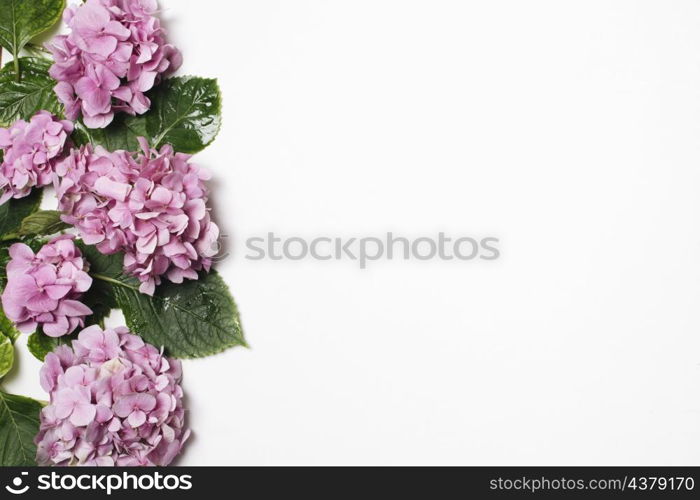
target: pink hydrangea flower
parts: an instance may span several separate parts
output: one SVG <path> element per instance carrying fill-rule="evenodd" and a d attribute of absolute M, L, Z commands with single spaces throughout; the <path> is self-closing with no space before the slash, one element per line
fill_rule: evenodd
<path fill-rule="evenodd" d="M 92 284 L 92 279 L 87 273 L 88 264 L 70 236 L 58 236 L 43 247 L 35 254 L 29 246 L 19 243 L 12 245 L 9 250 L 11 259 L 7 266 L 7 283 L 2 296 L 2 306 L 7 317 L 16 324 L 18 329 L 25 333 L 31 333 L 40 325 L 46 334 L 53 337 L 63 336 L 84 325 L 84 319 L 93 312 L 79 300 Z"/>
<path fill-rule="evenodd" d="M 204 183 L 209 177 L 208 173 L 190 162 L 191 155 L 175 153 L 171 146 L 165 146 L 158 152 L 149 148 L 145 140 L 140 139 L 143 153 L 131 153 L 123 151 L 109 152 L 100 147 L 94 149 L 88 145 L 76 150 L 56 167 L 57 176 L 56 189 L 64 221 L 75 226 L 86 243 L 96 245 L 100 252 L 109 255 L 123 250 L 125 271 L 141 280 L 140 291 L 151 295 L 164 276 L 174 283 L 182 283 L 184 279 L 198 279 L 198 271 L 210 269 L 213 256 L 217 254 L 218 226 L 212 221 L 206 205 L 208 192 Z"/>
<path fill-rule="evenodd" d="M 47 111 L 39 111 L 27 122 L 23 120 L 16 121 L 10 128 L 0 128 L 0 148 L 3 152 L 3 160 L 0 166 L 0 205 L 4 203 L 11 198 L 19 198 L 29 195 L 32 188 L 36 186 L 40 187 L 53 183 L 53 169 L 55 162 L 62 158 L 65 154 L 68 137 L 73 132 L 73 123 L 66 121 L 59 121 Z"/>
<path fill-rule="evenodd" d="M 55 91 L 60 101 L 65 105 L 67 118 L 75 120 L 82 114 L 84 123 L 91 128 L 104 128 L 112 122 L 115 112 L 122 111 L 132 115 L 145 113 L 150 107 L 150 102 L 144 93 L 151 89 L 164 75 L 174 72 L 182 63 L 181 52 L 165 42 L 165 32 L 154 14 L 157 9 L 157 0 L 87 0 L 85 3 L 67 8 L 64 14 L 64 19 L 71 31 L 68 35 L 57 35 L 47 47 L 52 52 L 55 62 L 50 70 L 51 76 L 58 81 Z"/>
<path fill-rule="evenodd" d="M 132 334 L 125 327 L 103 330 L 96 325 L 83 330 L 72 343 L 72 349 L 66 345 L 60 346 L 46 356 L 40 375 L 41 386 L 50 394 L 50 404 L 42 410 L 40 431 L 36 438 L 38 465 L 139 466 L 166 466 L 179 454 L 190 433 L 184 424 L 183 392 L 181 386 L 182 371 L 180 362 L 166 357 L 153 346 Z"/>

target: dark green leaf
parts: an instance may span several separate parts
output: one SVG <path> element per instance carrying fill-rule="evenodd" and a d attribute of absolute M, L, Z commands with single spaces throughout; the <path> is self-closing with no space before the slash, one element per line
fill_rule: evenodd
<path fill-rule="evenodd" d="M 171 143 L 176 151 L 187 153 L 195 153 L 201 151 L 214 140 L 219 131 L 221 123 L 221 100 L 220 91 L 216 80 L 194 77 L 180 77 L 167 80 L 150 94 L 153 112 L 146 115 L 147 130 L 152 144 L 156 147 Z"/>
<path fill-rule="evenodd" d="M 186 153 L 195 153 L 201 151 L 212 142 L 218 133 L 221 123 L 221 97 L 219 88 L 216 80 L 189 76 L 168 79 L 149 93 L 152 103 L 151 110 L 144 115 L 132 117 L 123 115 L 105 129 L 89 131 L 94 143 L 103 145 L 110 150 L 123 149 L 133 151 L 138 149 L 136 137 L 145 136 L 153 147 L 159 147 L 165 144 L 171 144 L 176 151 Z"/>
<path fill-rule="evenodd" d="M 60 211 L 50 210 L 39 211 L 27 217 L 22 221 L 20 229 L 20 236 L 39 235 L 51 235 L 71 227 L 60 219 L 61 215 Z"/>
<path fill-rule="evenodd" d="M 21 396 L 13 395 L 0 391 L 0 466 L 35 466 L 36 448 L 33 441 L 39 430 L 39 417 L 42 406 L 40 402 Z"/>
<path fill-rule="evenodd" d="M 6 266 L 10 259 L 9 252 L 10 242 L 0 242 L 0 290 L 4 289 L 7 280 L 6 271 Z M 1 313 L 1 307 L 0 310 L 0 317 L 4 317 Z"/>
<path fill-rule="evenodd" d="M 91 308 L 93 314 L 87 317 L 85 323 L 87 327 L 94 324 L 101 324 L 109 315 L 112 309 L 116 309 L 118 305 L 114 296 L 112 287 L 109 283 L 97 279 L 93 279 L 93 283 L 89 290 L 84 294 L 81 300 L 84 304 Z"/>
<path fill-rule="evenodd" d="M 208 273 L 202 273 L 199 280 L 175 284 L 166 281 L 158 287 L 153 297 L 139 293 L 137 288 L 125 286 L 114 286 L 117 301 L 123 312 L 129 327 L 153 345 L 164 346 L 169 354 L 182 358 L 201 357 L 217 353 L 237 345 L 246 345 L 243 334 L 237 309 L 225 283 L 215 270 Z"/>
<path fill-rule="evenodd" d="M 16 81 L 13 63 L 7 64 L 0 72 L 0 126 L 6 127 L 19 119 L 28 119 L 40 110 L 46 110 L 56 115 L 62 114 L 62 106 L 59 102 L 53 90 L 56 83 L 47 73 L 51 63 L 45 59 L 35 58 L 19 58 L 19 64 L 23 78 L 20 82 Z"/>
<path fill-rule="evenodd" d="M 110 277 L 119 277 L 122 275 L 123 263 L 123 254 L 119 253 L 111 255 L 105 255 L 99 252 L 95 246 L 86 244 L 80 240 L 76 240 L 76 244 L 80 249 L 83 255 L 90 264 L 90 274 L 97 273 Z"/>
<path fill-rule="evenodd" d="M 71 140 L 76 147 L 82 146 L 91 142 L 91 140 L 87 132 L 83 129 L 81 124 L 78 122 L 75 123 L 75 128 L 71 136 Z"/>
<path fill-rule="evenodd" d="M 42 192 L 40 189 L 34 189 L 32 193 L 24 198 L 16 199 L 11 199 L 2 205 L 0 205 L 0 239 L 5 239 L 17 236 L 22 222 L 26 217 L 37 211 L 41 202 Z"/>
<path fill-rule="evenodd" d="M 24 46 L 33 38 L 50 28 L 60 20 L 65 4 L 65 0 L 0 0 L 0 46 L 5 48 L 16 57 Z"/>
<path fill-rule="evenodd" d="M 129 328 L 155 346 L 164 346 L 168 354 L 181 358 L 201 357 L 216 353 L 237 345 L 246 346 L 237 308 L 224 281 L 215 271 L 200 274 L 200 279 L 187 281 L 181 284 L 175 284 L 165 281 L 157 288 L 153 298 L 138 291 L 139 283 L 136 279 L 122 275 L 123 256 L 104 256 L 86 246 L 84 254 L 91 263 L 91 273 L 94 279 L 109 285 L 118 305 L 122 310 Z"/>
<path fill-rule="evenodd" d="M 112 151 L 122 150 L 133 151 L 139 150 L 139 145 L 137 141 L 137 137 L 147 137 L 148 134 L 145 127 L 145 119 L 142 117 L 132 117 L 123 113 L 116 115 L 112 123 L 107 127 L 102 129 L 82 130 L 80 133 L 88 140 L 82 143 L 90 142 L 104 146 L 107 150 Z"/>

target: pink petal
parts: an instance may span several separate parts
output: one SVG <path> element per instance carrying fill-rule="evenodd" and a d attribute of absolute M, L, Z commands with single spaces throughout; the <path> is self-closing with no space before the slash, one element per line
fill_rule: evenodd
<path fill-rule="evenodd" d="M 44 332 L 47 336 L 56 338 L 67 334 L 70 326 L 68 320 L 65 316 L 59 316 L 55 322 L 47 322 L 43 323 L 42 328 Z"/>
<path fill-rule="evenodd" d="M 117 21 L 111 21 L 107 23 L 104 29 L 105 33 L 112 35 L 122 40 L 125 40 L 129 38 L 132 32 L 119 22 Z"/>
<path fill-rule="evenodd" d="M 135 411 L 130 414 L 127 420 L 133 429 L 134 428 L 138 427 L 145 423 L 146 419 L 146 414 L 142 411 Z"/>
<path fill-rule="evenodd" d="M 62 298 L 66 295 L 71 291 L 72 287 L 71 285 L 49 285 L 44 288 L 46 293 L 51 299 L 58 300 Z"/>
<path fill-rule="evenodd" d="M 94 187 L 98 194 L 112 198 L 124 202 L 131 188 L 128 184 L 116 182 L 107 177 L 101 177 L 96 180 Z"/>
<path fill-rule="evenodd" d="M 96 406 L 88 403 L 78 403 L 75 407 L 70 417 L 70 421 L 73 425 L 78 426 L 86 426 L 92 422 L 95 418 L 96 414 Z"/>
<path fill-rule="evenodd" d="M 64 300 L 59 307 L 60 313 L 70 317 L 83 316 L 91 315 L 93 311 L 87 306 L 79 301 L 75 300 Z"/>
<path fill-rule="evenodd" d="M 27 309 L 34 312 L 48 312 L 52 311 L 57 307 L 58 303 L 57 301 L 52 299 L 44 293 L 37 293 L 29 298 L 26 304 Z"/>

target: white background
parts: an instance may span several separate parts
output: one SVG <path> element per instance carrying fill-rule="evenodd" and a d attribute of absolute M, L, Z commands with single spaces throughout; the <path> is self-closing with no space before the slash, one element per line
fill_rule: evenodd
<path fill-rule="evenodd" d="M 194 436 L 179 464 L 699 464 L 700 458 L 700 5 L 699 1 L 426 0 L 160 0 L 170 39 L 185 52 L 182 73 L 219 78 L 224 97 L 224 125 L 218 140 L 196 159 L 214 172 L 213 197 L 217 219 L 232 243 L 233 254 L 220 267 L 239 304 L 251 350 L 238 348 L 210 358 L 185 362 L 185 386 Z M 389 230 L 406 236 L 495 235 L 501 239 L 502 258 L 495 262 L 376 262 L 363 272 L 350 262 L 254 262 L 245 259 L 245 239 L 272 231 L 284 236 L 380 236 Z M 24 350 L 8 389 L 45 399 L 38 383 L 38 364 Z"/>

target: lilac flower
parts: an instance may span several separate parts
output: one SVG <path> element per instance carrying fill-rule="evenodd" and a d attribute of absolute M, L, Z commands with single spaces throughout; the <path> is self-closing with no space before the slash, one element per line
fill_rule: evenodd
<path fill-rule="evenodd" d="M 67 118 L 75 120 L 82 114 L 84 123 L 91 128 L 104 128 L 112 122 L 115 112 L 122 111 L 132 115 L 145 113 L 150 107 L 150 102 L 144 93 L 151 89 L 164 75 L 174 72 L 182 63 L 181 52 L 165 42 L 165 33 L 156 17 L 157 4 L 155 0 L 88 0 L 82 4 L 70 7 L 64 13 L 64 19 L 71 31 L 68 35 L 57 35 L 47 47 L 52 52 L 55 62 L 50 70 L 51 76 L 59 82 L 54 89 L 60 101 L 65 105 Z"/>
<path fill-rule="evenodd" d="M 23 120 L 16 121 L 10 128 L 0 128 L 0 148 L 3 152 L 3 160 L 0 166 L 0 205 L 4 203 L 11 198 L 21 198 L 29 195 L 33 187 L 51 184 L 53 179 L 53 169 L 55 162 L 63 157 L 68 139 L 73 130 L 73 123 L 66 121 L 59 121 L 47 111 L 39 111 L 27 122 Z"/>
<path fill-rule="evenodd" d="M 18 242 L 8 249 L 11 259 L 7 266 L 7 283 L 2 296 L 2 306 L 7 317 L 16 324 L 18 329 L 25 333 L 32 333 L 40 324 L 47 335 L 57 337 L 69 334 L 79 326 L 83 326 L 85 317 L 93 313 L 91 309 L 79 301 L 81 295 L 91 287 L 92 279 L 87 273 L 88 263 L 84 260 L 80 251 L 75 245 L 71 236 L 66 235 L 55 238 L 43 247 L 35 254 L 29 246 Z"/>
<path fill-rule="evenodd" d="M 86 243 L 96 245 L 100 253 L 109 254 L 124 251 L 124 270 L 141 281 L 140 291 L 151 295 L 163 275 L 175 283 L 182 283 L 184 279 L 197 279 L 199 270 L 210 270 L 220 229 L 211 220 L 209 211 L 206 206 L 208 192 L 204 183 L 209 177 L 205 171 L 190 163 L 190 155 L 175 153 L 171 146 L 164 146 L 160 151 L 150 150 L 145 140 L 141 139 L 142 154 L 119 151 L 111 153 L 100 147 L 93 149 L 89 145 L 75 151 L 55 168 L 57 173 L 56 190 L 64 221 L 75 226 Z"/>
<path fill-rule="evenodd" d="M 72 343 L 72 347 L 60 346 L 46 356 L 40 375 L 41 385 L 50 395 L 50 404 L 42 410 L 40 431 L 35 440 L 37 447 L 37 461 L 38 465 L 167 466 L 180 452 L 190 433 L 184 423 L 183 392 L 180 384 L 182 375 L 180 362 L 163 356 L 156 348 L 129 332 L 126 327 L 104 330 L 95 325 L 83 330 Z"/>

